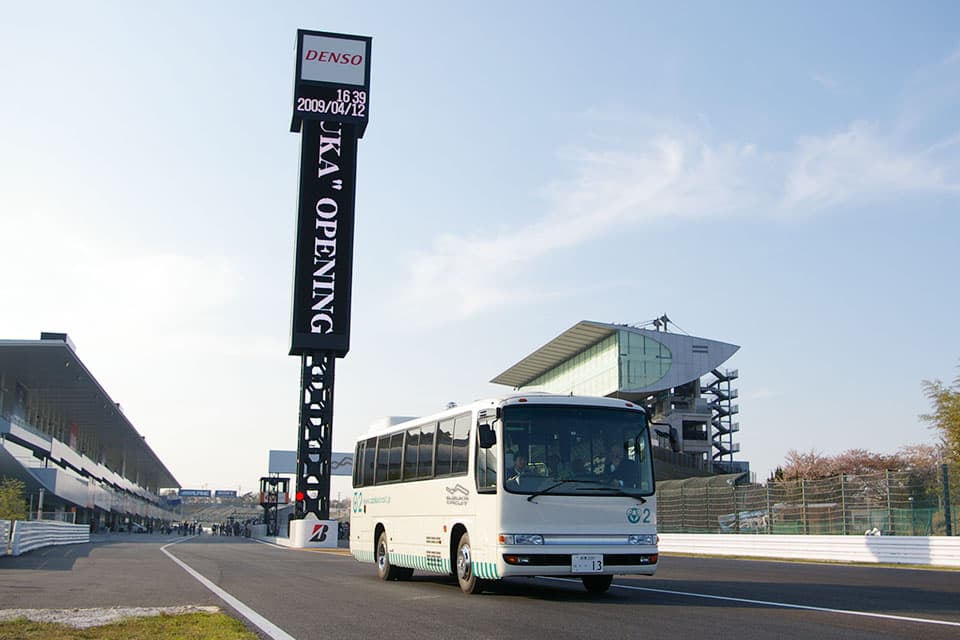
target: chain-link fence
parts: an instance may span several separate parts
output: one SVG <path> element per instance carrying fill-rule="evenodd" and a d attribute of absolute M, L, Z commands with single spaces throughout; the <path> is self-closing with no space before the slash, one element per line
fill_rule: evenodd
<path fill-rule="evenodd" d="M 683 482 L 665 482 L 658 486 L 657 497 L 658 530 L 665 533 L 723 533 L 836 535 L 873 533 L 880 535 L 960 535 L 960 468 L 945 466 L 921 471 L 890 471 L 876 474 L 844 475 L 826 479 L 771 482 L 766 485 L 685 486 Z"/>

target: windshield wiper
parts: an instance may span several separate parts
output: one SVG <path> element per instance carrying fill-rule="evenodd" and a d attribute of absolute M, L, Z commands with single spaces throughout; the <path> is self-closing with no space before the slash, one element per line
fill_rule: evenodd
<path fill-rule="evenodd" d="M 547 493 L 555 488 L 568 483 L 578 483 L 597 484 L 601 484 L 601 482 L 596 480 L 581 480 L 570 479 L 566 480 L 562 480 L 532 494 L 527 499 L 527 501 L 532 501 L 536 497 Z"/>
<path fill-rule="evenodd" d="M 644 505 L 646 502 L 645 498 L 641 496 L 627 492 L 621 488 L 607 485 L 596 488 L 579 488 L 576 490 L 602 490 L 611 492 L 615 494 L 639 500 Z"/>

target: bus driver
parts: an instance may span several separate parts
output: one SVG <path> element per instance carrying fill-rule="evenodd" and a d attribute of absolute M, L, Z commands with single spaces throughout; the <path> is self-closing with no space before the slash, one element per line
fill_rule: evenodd
<path fill-rule="evenodd" d="M 517 453 L 514 457 L 514 465 L 508 481 L 515 481 L 519 486 L 521 476 L 528 475 L 529 471 L 527 465 L 527 459 L 525 455 Z"/>

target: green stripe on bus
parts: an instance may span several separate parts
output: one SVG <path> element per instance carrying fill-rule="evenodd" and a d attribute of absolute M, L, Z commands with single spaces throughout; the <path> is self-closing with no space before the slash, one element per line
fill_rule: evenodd
<path fill-rule="evenodd" d="M 438 558 L 434 556 L 422 556 L 410 554 L 393 554 L 390 559 L 391 563 L 399 567 L 404 567 L 437 573 L 451 573 L 451 564 L 449 558 Z M 498 577 L 495 563 L 474 562 L 474 570 L 479 578 L 494 579 Z M 373 551 L 357 550 L 350 552 L 358 562 L 375 563 L 376 559 Z"/>

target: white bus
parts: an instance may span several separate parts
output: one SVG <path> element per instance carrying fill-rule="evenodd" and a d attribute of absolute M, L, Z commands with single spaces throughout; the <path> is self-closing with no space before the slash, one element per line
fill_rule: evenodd
<path fill-rule="evenodd" d="M 455 575 L 463 592 L 478 593 L 489 581 L 518 576 L 579 576 L 588 592 L 606 592 L 615 574 L 654 574 L 658 560 L 654 477 L 647 417 L 642 408 L 631 402 L 606 398 L 562 396 L 532 393 L 511 395 L 483 401 L 371 431 L 356 443 L 350 537 L 351 554 L 359 561 L 374 563 L 382 580 L 407 580 L 415 570 Z"/>

